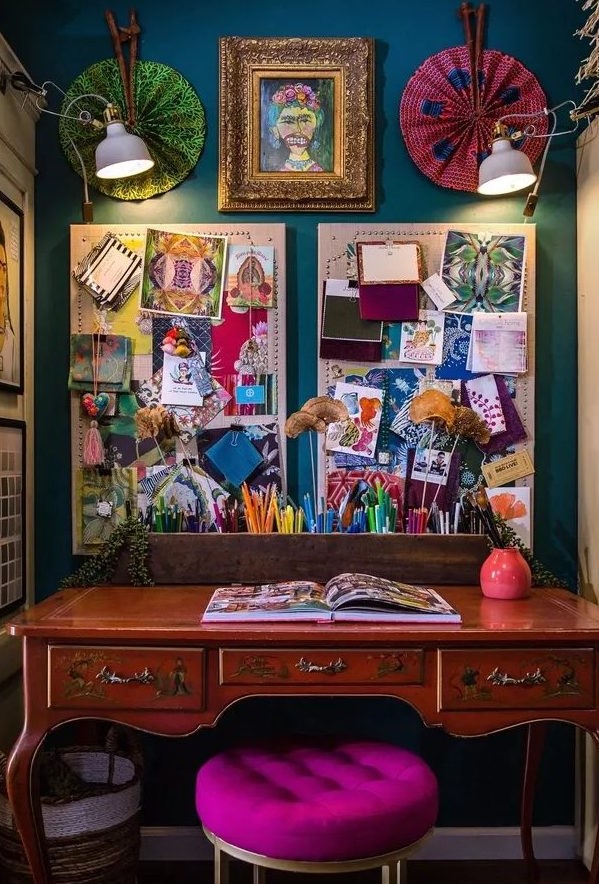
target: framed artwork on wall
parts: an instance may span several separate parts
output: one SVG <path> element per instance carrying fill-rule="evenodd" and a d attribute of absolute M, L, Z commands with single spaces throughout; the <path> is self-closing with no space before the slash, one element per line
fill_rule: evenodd
<path fill-rule="evenodd" d="M 220 109 L 218 209 L 222 211 L 263 210 L 373 211 L 375 207 L 374 190 L 374 148 L 373 93 L 374 41 L 369 38 L 253 38 L 226 37 L 220 39 Z"/>
<path fill-rule="evenodd" d="M 23 393 L 23 282 L 24 278 L 23 239 L 24 224 L 22 210 L 0 191 L 0 389 L 7 389 L 17 393 Z"/>
<path fill-rule="evenodd" d="M 25 574 L 25 530 L 26 478 L 25 474 L 26 426 L 23 421 L 4 418 L 0 418 L 0 618 L 4 616 L 25 602 L 26 587 Z"/>

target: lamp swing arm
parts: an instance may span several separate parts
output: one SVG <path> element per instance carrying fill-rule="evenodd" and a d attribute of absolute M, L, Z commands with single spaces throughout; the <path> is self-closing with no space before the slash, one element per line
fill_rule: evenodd
<path fill-rule="evenodd" d="M 557 136 L 569 134 L 576 131 L 578 127 L 578 120 L 572 116 L 577 106 L 573 100 L 566 100 L 553 107 L 527 113 L 520 112 L 520 113 L 507 114 L 497 119 L 495 126 L 502 129 L 501 133 L 503 137 L 507 137 L 512 141 L 516 141 L 523 137 L 545 138 L 550 139 Z M 531 123 L 520 131 L 511 133 L 502 130 L 507 128 L 502 124 L 510 118 L 531 119 L 551 115 L 553 119 L 553 125 L 550 131 L 546 133 L 537 133 L 535 126 Z M 557 125 L 557 117 L 556 112 L 567 105 L 571 105 L 570 118 L 574 125 L 568 129 L 556 131 Z"/>

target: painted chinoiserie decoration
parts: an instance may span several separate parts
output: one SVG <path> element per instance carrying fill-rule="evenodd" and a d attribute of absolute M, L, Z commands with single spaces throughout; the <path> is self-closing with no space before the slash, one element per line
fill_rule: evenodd
<path fill-rule="evenodd" d="M 481 566 L 480 577 L 480 584 L 483 595 L 489 598 L 510 600 L 524 598 L 529 594 L 531 583 L 531 572 L 528 564 L 517 547 L 506 547 L 504 548 L 494 548 Z"/>

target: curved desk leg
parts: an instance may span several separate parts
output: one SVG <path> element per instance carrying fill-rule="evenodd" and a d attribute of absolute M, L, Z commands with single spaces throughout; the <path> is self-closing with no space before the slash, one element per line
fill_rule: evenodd
<path fill-rule="evenodd" d="M 537 881 L 539 877 L 539 869 L 534 854 L 532 839 L 532 822 L 535 788 L 547 730 L 547 722 L 534 722 L 528 726 L 521 808 L 521 821 L 520 825 L 522 850 L 529 881 Z"/>
<path fill-rule="evenodd" d="M 25 727 L 9 756 L 7 765 L 6 782 L 8 797 L 12 808 L 15 824 L 20 834 L 33 877 L 34 884 L 49 884 L 50 880 L 45 849 L 38 779 L 35 775 L 34 766 L 35 755 L 45 735 L 44 731 L 29 730 Z"/>

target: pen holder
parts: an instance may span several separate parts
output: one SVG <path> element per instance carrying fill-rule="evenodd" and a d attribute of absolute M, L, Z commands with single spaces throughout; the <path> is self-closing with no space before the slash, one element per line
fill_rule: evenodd
<path fill-rule="evenodd" d="M 518 549 L 513 547 L 494 548 L 482 564 L 480 571 L 480 584 L 483 595 L 489 598 L 500 599 L 517 599 L 527 597 L 531 584 L 531 572 L 528 564 Z"/>

